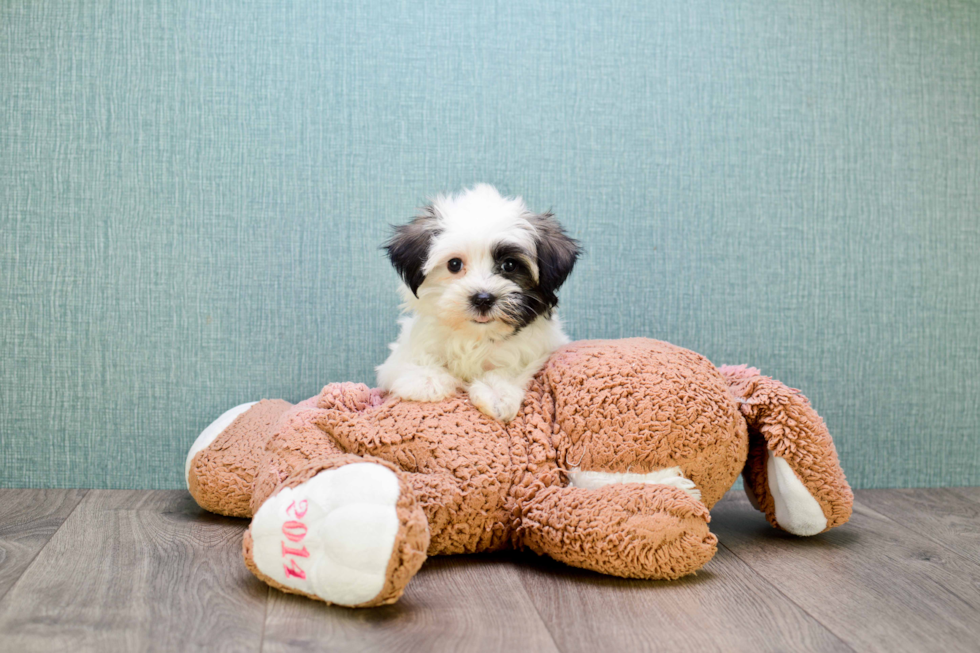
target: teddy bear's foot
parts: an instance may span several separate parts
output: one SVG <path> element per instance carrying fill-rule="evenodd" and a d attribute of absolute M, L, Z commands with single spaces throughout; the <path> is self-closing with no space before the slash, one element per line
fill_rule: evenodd
<path fill-rule="evenodd" d="M 188 452 L 185 465 L 185 476 L 190 493 L 201 507 L 212 512 L 233 517 L 251 517 L 250 505 L 254 475 L 266 441 L 281 417 L 293 406 L 283 400 L 263 400 L 237 406 L 225 412 L 198 436 Z"/>
<path fill-rule="evenodd" d="M 395 602 L 424 560 L 429 538 L 427 523 L 408 488 L 401 483 L 397 474 L 386 466 L 370 462 L 358 462 L 322 471 L 298 485 L 284 487 L 262 504 L 254 517 L 244 543 L 246 562 L 255 574 L 275 587 L 335 604 L 354 607 L 365 607 Z"/>
<path fill-rule="evenodd" d="M 196 455 L 211 445 L 218 436 L 224 431 L 242 414 L 259 402 L 249 402 L 237 406 L 226 411 L 202 431 L 190 448 L 185 461 L 185 479 L 190 486 L 190 476 L 192 463 Z"/>

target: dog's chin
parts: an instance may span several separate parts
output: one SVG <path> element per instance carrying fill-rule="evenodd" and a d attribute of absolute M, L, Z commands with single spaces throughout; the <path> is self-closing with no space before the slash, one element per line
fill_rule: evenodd
<path fill-rule="evenodd" d="M 508 337 L 514 333 L 515 328 L 499 315 L 490 314 L 484 315 L 469 312 L 461 319 L 452 319 L 443 323 L 448 325 L 455 324 L 454 330 L 465 333 L 478 340 L 488 339 L 495 340 Z"/>

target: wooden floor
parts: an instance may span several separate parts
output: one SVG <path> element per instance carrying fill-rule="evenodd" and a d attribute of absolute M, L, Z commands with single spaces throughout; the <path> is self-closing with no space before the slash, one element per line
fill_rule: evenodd
<path fill-rule="evenodd" d="M 247 522 L 204 513 L 181 491 L 0 490 L 0 651 L 306 651 L 634 651 L 980 651 L 980 488 L 861 491 L 850 524 L 818 537 L 801 539 L 773 530 L 740 494 L 731 493 L 712 512 L 712 528 L 722 541 L 717 556 L 696 576 L 673 582 L 626 581 L 572 569 L 532 555 L 461 556 L 430 559 L 397 605 L 367 611 L 335 608 L 270 589 L 249 574 L 241 560 L 240 539 Z"/>

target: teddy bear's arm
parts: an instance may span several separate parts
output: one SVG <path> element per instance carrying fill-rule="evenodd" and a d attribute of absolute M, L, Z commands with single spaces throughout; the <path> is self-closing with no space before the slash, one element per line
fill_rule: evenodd
<path fill-rule="evenodd" d="M 801 393 L 746 366 L 723 366 L 720 370 L 729 382 L 730 391 L 737 401 L 749 427 L 749 453 L 743 473 L 746 493 L 772 524 L 796 535 L 813 535 L 846 522 L 851 514 L 853 495 L 840 466 L 834 443 L 823 421 Z"/>
<path fill-rule="evenodd" d="M 710 560 L 716 550 L 717 538 L 708 531 L 709 512 L 705 506 L 682 489 L 666 485 L 626 483 L 609 485 L 596 489 L 569 487 L 549 487 L 538 492 L 525 507 L 519 533 L 520 542 L 540 554 L 544 554 L 567 564 L 621 577 L 652 579 L 674 579 L 694 572 Z"/>

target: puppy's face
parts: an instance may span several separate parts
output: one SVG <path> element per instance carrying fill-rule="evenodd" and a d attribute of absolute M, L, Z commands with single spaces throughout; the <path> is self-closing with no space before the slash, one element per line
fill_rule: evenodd
<path fill-rule="evenodd" d="M 505 337 L 518 331 L 541 315 L 548 315 L 558 302 L 556 292 L 572 270 L 580 250 L 551 214 L 533 214 L 519 198 L 504 198 L 491 186 L 480 185 L 453 197 L 439 196 L 410 223 L 396 228 L 396 233 L 385 246 L 392 263 L 407 286 L 406 301 L 418 313 L 434 316 L 451 328 L 493 338 Z"/>

